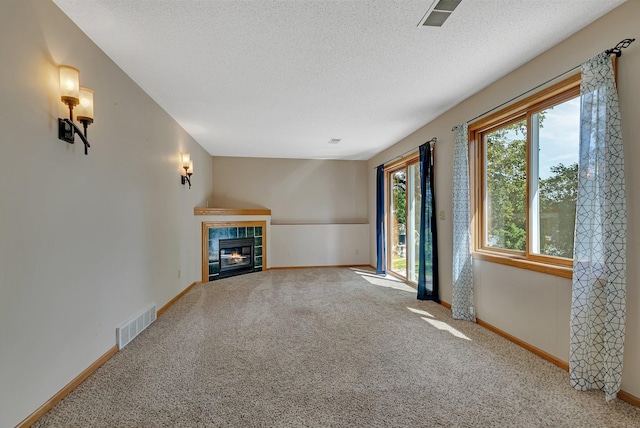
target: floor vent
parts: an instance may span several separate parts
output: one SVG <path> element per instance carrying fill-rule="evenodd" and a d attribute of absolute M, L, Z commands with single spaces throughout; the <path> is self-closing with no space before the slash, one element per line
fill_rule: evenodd
<path fill-rule="evenodd" d="M 140 333 L 149 326 L 152 322 L 156 320 L 156 313 L 157 309 L 156 304 L 154 304 L 116 329 L 117 343 L 120 350 L 122 349 Z"/>

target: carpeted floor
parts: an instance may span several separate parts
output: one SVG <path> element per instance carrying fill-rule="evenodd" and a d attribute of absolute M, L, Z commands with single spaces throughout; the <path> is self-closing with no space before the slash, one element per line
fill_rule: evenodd
<path fill-rule="evenodd" d="M 154 323 L 33 426 L 40 427 L 330 427 L 640 427 L 640 409 L 617 400 L 607 405 L 601 392 L 578 392 L 570 388 L 566 372 L 474 323 L 452 320 L 449 310 L 435 303 L 416 301 L 414 289 L 394 280 L 377 278 L 369 272 L 355 269 L 301 269 L 268 271 L 197 285 Z"/>

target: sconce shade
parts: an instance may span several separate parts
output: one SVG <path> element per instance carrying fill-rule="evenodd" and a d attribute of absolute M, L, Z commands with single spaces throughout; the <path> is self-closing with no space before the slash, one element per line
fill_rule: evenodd
<path fill-rule="evenodd" d="M 188 153 L 182 153 L 182 166 L 184 169 L 188 169 L 190 165 L 191 160 L 190 158 L 190 154 Z"/>
<path fill-rule="evenodd" d="M 93 98 L 94 92 L 89 89 L 80 87 L 80 97 L 79 105 L 75 108 L 77 120 L 82 121 L 86 121 L 93 124 L 94 118 L 94 111 Z"/>
<path fill-rule="evenodd" d="M 63 65 L 59 67 L 61 99 L 65 104 L 72 106 L 78 105 L 80 96 L 79 81 L 79 70 L 73 67 Z"/>
<path fill-rule="evenodd" d="M 187 171 L 188 176 L 189 175 L 193 174 L 193 160 L 191 160 L 190 159 L 189 164 Z"/>

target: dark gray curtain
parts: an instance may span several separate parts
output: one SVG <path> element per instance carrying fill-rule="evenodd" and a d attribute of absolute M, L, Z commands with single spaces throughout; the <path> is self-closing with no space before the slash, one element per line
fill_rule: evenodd
<path fill-rule="evenodd" d="M 419 147 L 420 157 L 420 185 L 422 201 L 420 209 L 419 254 L 418 291 L 417 298 L 420 300 L 431 300 L 439 302 L 438 281 L 438 271 L 436 217 L 434 170 L 434 162 L 433 153 L 431 149 L 430 143 L 425 143 Z"/>

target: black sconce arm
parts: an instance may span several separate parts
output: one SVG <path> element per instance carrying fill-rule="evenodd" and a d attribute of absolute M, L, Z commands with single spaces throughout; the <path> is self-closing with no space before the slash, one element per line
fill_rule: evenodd
<path fill-rule="evenodd" d="M 185 185 L 187 182 L 189 185 L 189 189 L 191 188 L 191 184 L 190 177 L 192 175 L 187 173 L 186 175 L 181 175 L 181 181 L 182 185 Z"/>
<path fill-rule="evenodd" d="M 87 148 L 91 146 L 85 135 L 77 126 L 72 120 L 59 118 L 59 138 L 69 143 L 74 144 L 74 134 L 77 134 L 81 139 L 84 144 L 85 148 L 85 155 L 89 154 Z M 85 134 L 86 132 L 86 125 L 85 127 Z"/>

